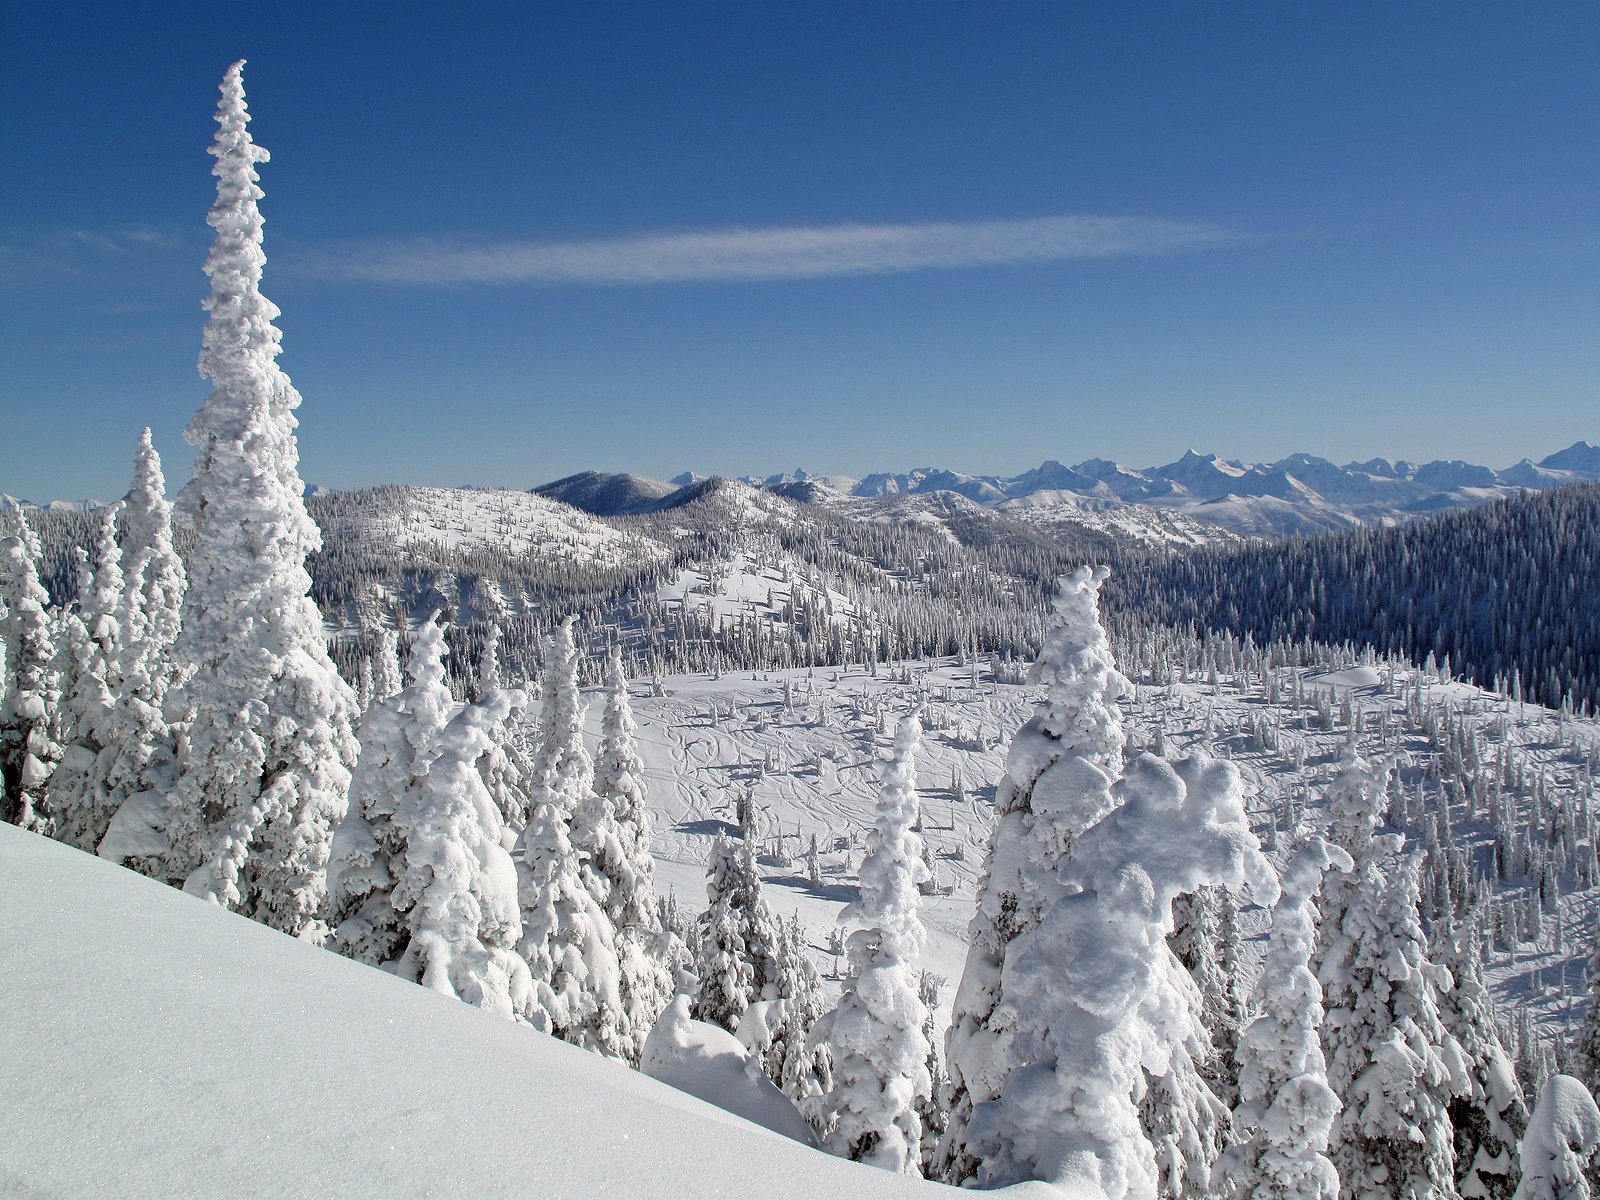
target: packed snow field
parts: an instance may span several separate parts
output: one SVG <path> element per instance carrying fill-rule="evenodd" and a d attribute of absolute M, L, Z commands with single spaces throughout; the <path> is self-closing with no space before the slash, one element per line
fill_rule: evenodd
<path fill-rule="evenodd" d="M 1545 485 L 1584 468 L 1588 446 L 1487 478 L 1464 464 L 1232 464 L 1197 456 L 1145 473 L 1097 461 L 1001 481 L 937 472 L 847 481 L 561 481 L 618 514 L 601 521 L 544 495 L 391 488 L 307 505 L 273 306 L 262 294 L 262 197 L 238 62 L 221 84 L 202 372 L 216 384 L 185 432 L 199 449 L 180 512 L 146 429 L 126 501 L 95 513 L 5 513 L 0 559 L 0 752 L 7 828 L 1 831 L 0 1087 L 17 1115 L 0 1138 L 0 1188 L 26 1195 L 912 1195 L 943 1184 L 1093 1200 L 1589 1200 L 1600 1142 L 1600 954 L 1591 935 L 1600 912 L 1600 731 L 1592 714 L 1585 514 L 1600 490 L 1583 483 L 1451 517 L 1458 545 L 1522 528 L 1540 556 L 1496 545 L 1550 619 L 1518 632 L 1507 587 L 1493 589 L 1477 622 L 1465 573 L 1434 572 L 1456 604 L 1432 638 L 1426 604 L 1380 615 L 1435 662 L 1309 636 L 1333 617 L 1361 621 L 1355 590 L 1330 602 L 1325 580 L 1355 575 L 1372 538 L 1298 545 L 1303 606 L 1269 640 L 1106 606 L 1107 566 L 1131 540 L 1166 564 L 1222 564 L 1231 543 L 1180 514 L 1118 507 L 1128 497 L 1272 507 L 1444 487 L 1485 500 L 1517 475 Z M 1570 562 L 1553 589 L 1537 586 L 1538 561 Z M 1467 648 L 1490 687 L 1457 679 Z"/>

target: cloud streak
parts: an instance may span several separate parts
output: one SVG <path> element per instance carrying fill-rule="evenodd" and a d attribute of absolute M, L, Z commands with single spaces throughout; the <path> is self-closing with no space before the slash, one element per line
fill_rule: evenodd
<path fill-rule="evenodd" d="M 567 243 L 483 242 L 423 238 L 336 245 L 296 257 L 292 266 L 301 273 L 334 280 L 421 286 L 458 286 L 474 284 L 577 284 L 630 285 L 679 282 L 747 282 L 812 279 L 1188 252 L 1239 243 L 1242 236 L 1208 224 L 1142 217 L 1071 215 L 1035 219 L 962 223 L 863 224 L 672 233 Z"/>

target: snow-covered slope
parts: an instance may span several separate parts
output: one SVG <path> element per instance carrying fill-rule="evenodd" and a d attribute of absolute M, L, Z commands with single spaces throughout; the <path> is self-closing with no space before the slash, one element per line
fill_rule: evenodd
<path fill-rule="evenodd" d="M 391 486 L 343 496 L 342 516 L 352 527 L 332 532 L 355 535 L 371 546 L 402 552 L 418 543 L 449 550 L 491 549 L 509 555 L 537 554 L 543 558 L 609 565 L 660 557 L 661 547 L 649 539 L 637 538 L 570 505 L 532 493 L 508 489 L 404 487 Z"/>
<path fill-rule="evenodd" d="M 307 945 L 90 856 L 7 825 L 1 826 L 0 985 L 0 1087 L 9 1117 L 0 1145 L 0 1194 L 72 1198 L 282 1197 L 474 1197 L 910 1197 L 944 1190 L 815 1152 L 633 1071 L 407 982 Z"/>

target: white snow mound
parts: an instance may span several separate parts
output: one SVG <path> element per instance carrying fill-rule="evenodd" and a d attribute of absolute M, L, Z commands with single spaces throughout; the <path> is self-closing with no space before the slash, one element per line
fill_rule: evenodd
<path fill-rule="evenodd" d="M 269 1197 L 641 1197 L 910 1197 L 945 1189 L 815 1152 L 628 1069 L 426 989 L 306 944 L 43 837 L 4 825 L 0 830 L 0 962 L 0 1091 L 10 1112 L 28 1114 L 25 1134 L 0 1139 L 0 1194 L 117 1198 L 190 1196 Z M 1035 1184 L 1017 1195 L 1060 1196 Z"/>
<path fill-rule="evenodd" d="M 688 997 L 680 995 L 669 1004 L 646 1040 L 640 1066 L 642 1073 L 793 1140 L 815 1146 L 813 1129 L 788 1098 L 762 1071 L 759 1064 L 735 1036 L 715 1025 L 690 1019 Z"/>

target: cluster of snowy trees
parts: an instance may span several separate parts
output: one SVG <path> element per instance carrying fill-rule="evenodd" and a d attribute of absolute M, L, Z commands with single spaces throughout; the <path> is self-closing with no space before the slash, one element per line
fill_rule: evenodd
<path fill-rule="evenodd" d="M 949 1122 L 930 1169 L 949 1183 L 989 1187 L 1027 1180 L 1093 1184 L 1112 1198 L 1202 1195 L 1266 1197 L 1519 1197 L 1588 1194 L 1578 1164 L 1595 1148 L 1588 1091 L 1565 1075 L 1550 1076 L 1531 1124 L 1481 973 L 1485 904 L 1438 912 L 1431 944 L 1421 915 L 1425 852 L 1388 828 L 1394 760 L 1367 762 L 1350 742 L 1326 797 L 1331 829 L 1307 835 L 1275 874 L 1244 820 L 1242 780 L 1231 762 L 1145 753 L 1127 761 L 1118 699 L 1129 692 L 1095 608 L 1103 571 L 1080 570 L 1066 581 L 1031 680 L 1048 687 L 1046 698 L 1013 741 L 947 1048 Z M 1233 893 L 1273 907 L 1271 947 L 1248 1002 L 1233 992 L 1239 940 Z"/>

